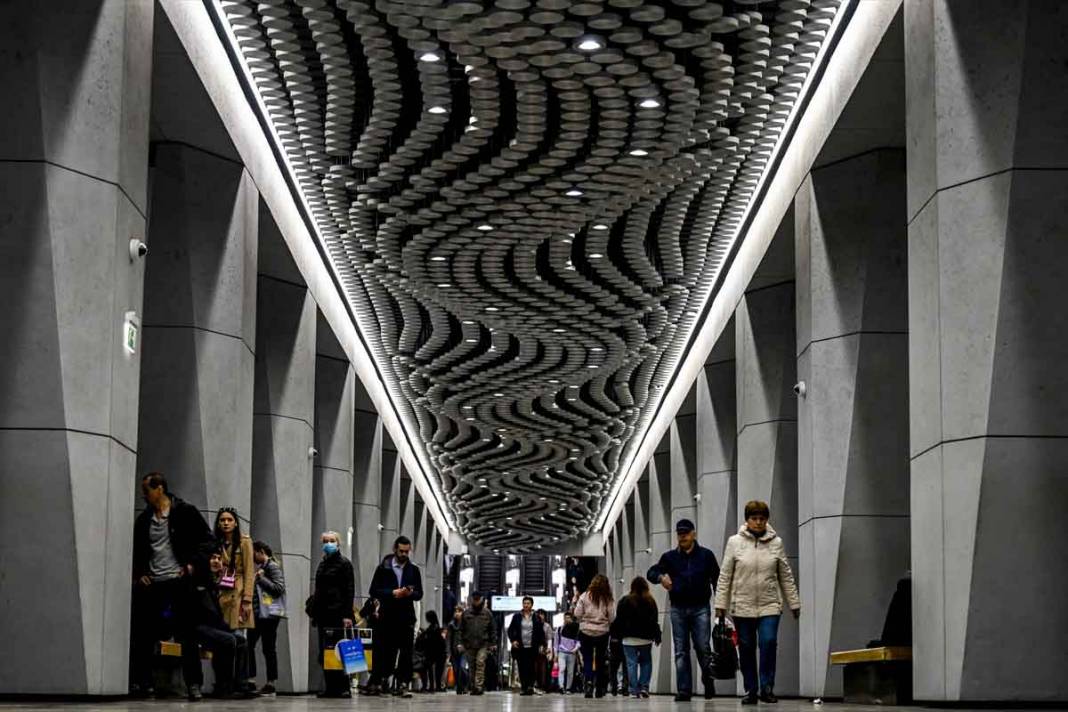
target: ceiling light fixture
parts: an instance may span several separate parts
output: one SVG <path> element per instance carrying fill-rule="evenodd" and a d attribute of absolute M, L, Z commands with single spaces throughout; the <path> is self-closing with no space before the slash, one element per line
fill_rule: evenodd
<path fill-rule="evenodd" d="M 491 231 L 495 228 L 493 225 L 486 223 L 487 224 L 482 224 L 477 227 L 478 230 L 485 232 Z"/>
<path fill-rule="evenodd" d="M 631 156 L 639 157 L 643 157 L 649 155 L 647 151 L 643 149 L 638 148 L 630 151 Z"/>
<path fill-rule="evenodd" d="M 599 39 L 592 37 L 587 37 L 578 44 L 578 49 L 585 51 L 596 51 L 604 48 L 604 44 Z"/>
<path fill-rule="evenodd" d="M 660 102 L 655 99 L 651 98 L 647 98 L 639 103 L 639 107 L 647 109 L 658 108 L 661 106 Z"/>
<path fill-rule="evenodd" d="M 429 113 L 438 115 L 443 114 L 447 112 L 446 108 L 442 106 L 433 106 L 428 109 Z"/>
<path fill-rule="evenodd" d="M 433 52 L 426 52 L 419 57 L 420 61 L 429 62 L 436 62 L 440 61 L 441 57 Z"/>
<path fill-rule="evenodd" d="M 599 223 L 592 226 L 594 230 L 600 230 L 598 231 L 608 230 L 609 228 L 608 224 L 603 224 Z"/>
<path fill-rule="evenodd" d="M 570 197 L 578 197 L 583 195 L 583 191 L 577 189 L 573 189 L 566 192 L 566 195 Z"/>
<path fill-rule="evenodd" d="M 431 261 L 440 262 L 446 261 L 448 259 L 444 256 L 432 256 L 434 257 L 430 257 Z"/>

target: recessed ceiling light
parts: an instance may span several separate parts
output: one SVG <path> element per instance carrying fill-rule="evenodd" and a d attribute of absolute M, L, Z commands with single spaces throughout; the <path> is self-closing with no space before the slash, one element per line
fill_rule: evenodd
<path fill-rule="evenodd" d="M 598 369 L 599 367 L 599 366 L 595 364 L 592 364 L 588 365 L 589 370 L 590 369 Z"/>
<path fill-rule="evenodd" d="M 595 38 L 586 38 L 579 43 L 578 48 L 584 51 L 595 51 L 603 48 L 604 46 L 602 42 Z"/>
<path fill-rule="evenodd" d="M 583 195 L 583 191 L 577 189 L 573 189 L 566 192 L 566 195 L 570 197 L 578 197 Z"/>
<path fill-rule="evenodd" d="M 478 230 L 486 232 L 491 231 L 495 228 L 490 224 L 482 224 L 477 227 Z"/>
<path fill-rule="evenodd" d="M 490 306 L 484 309 L 488 312 L 495 312 L 500 310 L 496 307 Z"/>
<path fill-rule="evenodd" d="M 588 256 L 592 259 L 599 259 L 603 257 L 603 254 L 599 253 L 592 253 Z"/>
<path fill-rule="evenodd" d="M 648 152 L 646 150 L 638 148 L 630 151 L 630 156 L 642 157 L 647 156 Z"/>
<path fill-rule="evenodd" d="M 452 285 L 449 283 L 438 283 L 437 286 L 439 288 L 450 288 Z"/>
<path fill-rule="evenodd" d="M 553 331 L 555 333 L 565 333 L 567 329 L 561 328 L 554 328 Z"/>
<path fill-rule="evenodd" d="M 595 346 L 590 348 L 590 350 L 596 352 L 600 352 L 604 350 L 603 347 Z"/>
<path fill-rule="evenodd" d="M 660 107 L 660 102 L 652 98 L 648 98 L 640 102 L 639 107 L 648 109 Z"/>
<path fill-rule="evenodd" d="M 494 396 L 497 397 L 503 397 L 504 395 L 503 393 L 497 392 L 499 393 L 494 393 Z"/>
<path fill-rule="evenodd" d="M 447 112 L 447 108 L 440 106 L 433 106 L 428 109 L 428 113 L 435 114 L 443 114 Z"/>
<path fill-rule="evenodd" d="M 464 342 L 471 343 L 478 343 L 478 339 L 473 338 L 469 338 L 464 340 L 466 341 Z"/>
<path fill-rule="evenodd" d="M 444 256 L 442 256 L 438 255 L 440 256 L 436 256 L 430 257 L 431 261 L 440 262 L 445 261 L 448 259 Z"/>
<path fill-rule="evenodd" d="M 601 223 L 593 225 L 593 229 L 596 230 L 608 230 L 609 226 L 606 224 L 599 224 Z"/>
<path fill-rule="evenodd" d="M 440 61 L 441 57 L 437 54 L 432 52 L 426 52 L 419 57 L 420 61 L 429 62 L 435 62 Z"/>

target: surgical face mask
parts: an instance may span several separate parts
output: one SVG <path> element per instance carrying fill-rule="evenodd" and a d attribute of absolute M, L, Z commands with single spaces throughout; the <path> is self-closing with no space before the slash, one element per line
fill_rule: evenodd
<path fill-rule="evenodd" d="M 339 548 L 337 543 L 333 542 L 327 542 L 322 544 L 322 548 L 323 552 L 327 555 L 332 555 L 337 552 Z"/>

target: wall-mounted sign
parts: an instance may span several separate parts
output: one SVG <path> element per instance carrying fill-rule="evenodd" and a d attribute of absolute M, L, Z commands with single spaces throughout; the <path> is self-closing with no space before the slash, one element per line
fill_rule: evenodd
<path fill-rule="evenodd" d="M 137 316 L 135 311 L 127 311 L 124 315 L 123 345 L 126 352 L 132 355 L 137 353 L 140 325 L 140 320 Z"/>
<path fill-rule="evenodd" d="M 493 596 L 491 599 L 491 608 L 493 612 L 500 613 L 517 612 L 522 610 L 522 604 L 523 596 Z M 557 611 L 557 600 L 552 596 L 532 596 L 534 601 L 533 610 L 543 609 L 551 613 Z"/>

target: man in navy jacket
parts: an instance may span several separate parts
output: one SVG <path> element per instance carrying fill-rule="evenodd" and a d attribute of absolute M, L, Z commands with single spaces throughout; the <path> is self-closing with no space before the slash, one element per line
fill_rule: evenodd
<path fill-rule="evenodd" d="M 412 697 L 408 687 L 412 678 L 412 663 L 416 620 L 415 603 L 423 598 L 423 585 L 419 568 L 410 561 L 411 541 L 405 536 L 400 536 L 394 541 L 393 554 L 385 557 L 374 573 L 370 588 L 370 596 L 380 601 L 379 618 L 380 623 L 376 629 L 375 684 L 381 686 L 392 673 L 395 679 L 394 695 L 406 698 Z"/>
<path fill-rule="evenodd" d="M 719 565 L 713 552 L 697 544 L 693 522 L 683 518 L 676 525 L 678 547 L 664 553 L 658 562 L 648 570 L 646 577 L 650 582 L 661 585 L 669 593 L 677 688 L 676 701 L 689 701 L 693 691 L 690 648 L 691 639 L 697 654 L 706 698 L 712 698 L 715 694 L 710 640 L 711 636 L 711 616 L 710 603 L 719 574 Z"/>

